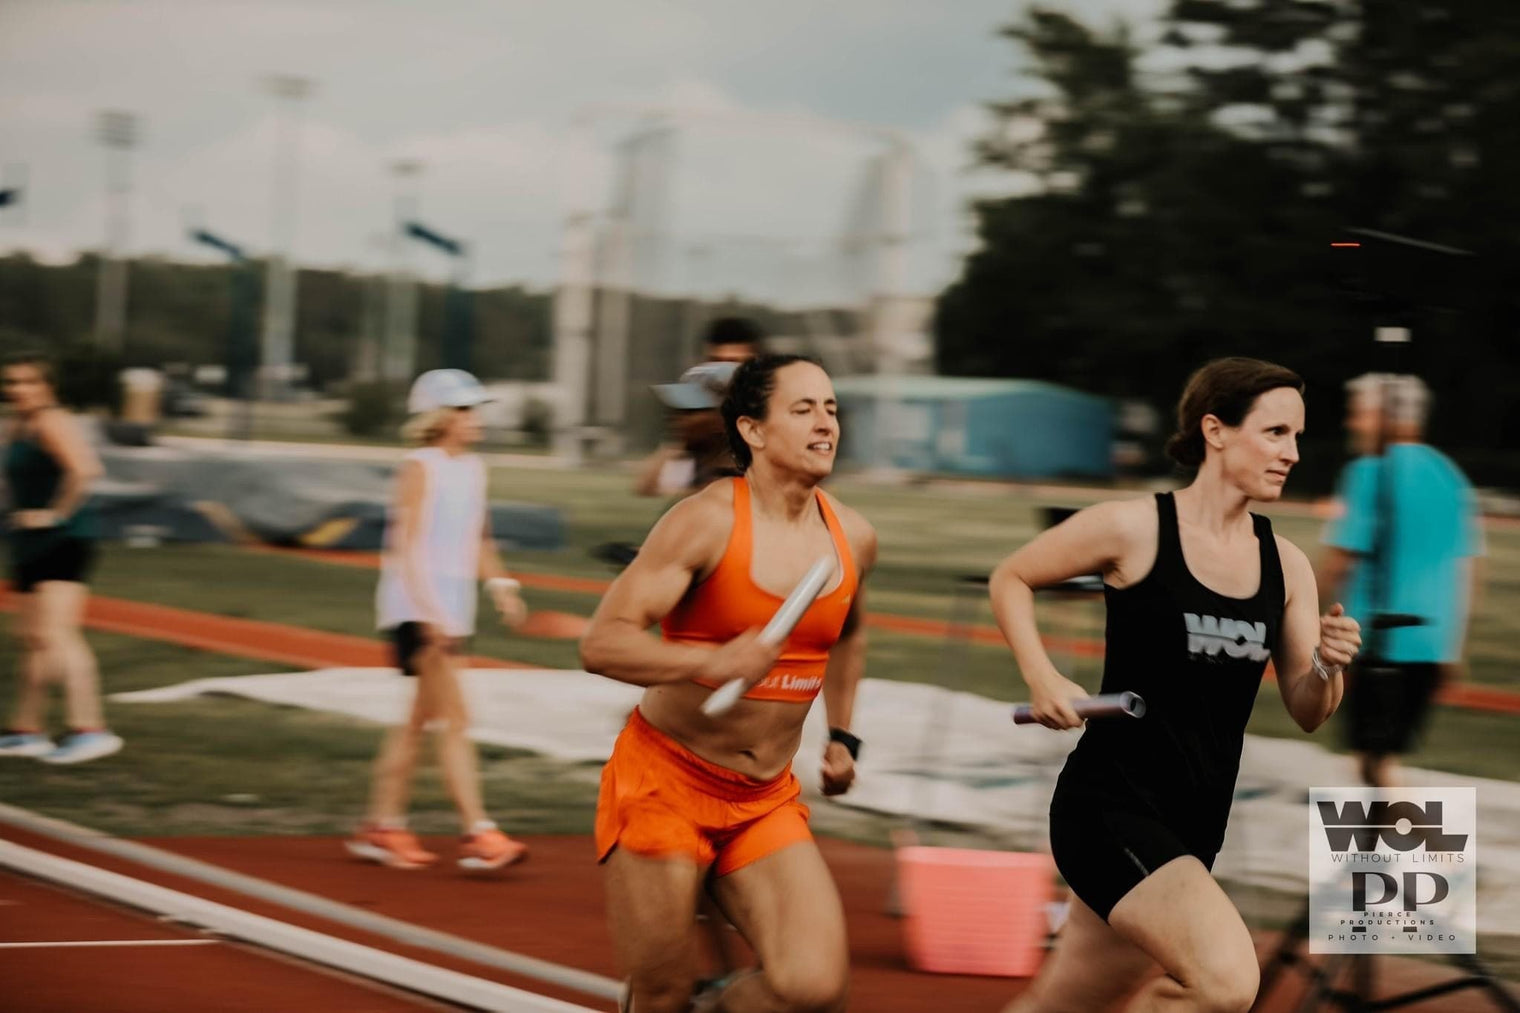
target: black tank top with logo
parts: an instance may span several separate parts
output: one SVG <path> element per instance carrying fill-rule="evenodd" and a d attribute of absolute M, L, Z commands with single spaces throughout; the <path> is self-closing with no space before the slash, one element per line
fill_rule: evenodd
<path fill-rule="evenodd" d="M 1285 598 L 1283 572 L 1269 520 L 1251 515 L 1260 553 L 1260 584 L 1250 598 L 1231 598 L 1207 588 L 1191 574 L 1183 558 L 1174 497 L 1166 492 L 1156 496 L 1159 523 L 1157 556 L 1149 575 L 1122 590 L 1106 586 L 1106 656 L 1101 693 L 1132 691 L 1144 697 L 1148 710 L 1142 719 L 1119 718 L 1090 721 L 1061 773 L 1055 804 L 1078 801 L 1140 809 L 1159 818 L 1195 850 L 1216 853 L 1223 840 L 1238 772 L 1245 730 L 1264 670 L 1280 634 Z"/>

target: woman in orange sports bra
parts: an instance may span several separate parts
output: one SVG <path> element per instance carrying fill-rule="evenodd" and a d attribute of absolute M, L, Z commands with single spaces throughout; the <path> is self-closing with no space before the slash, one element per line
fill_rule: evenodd
<path fill-rule="evenodd" d="M 843 912 L 833 881 L 812 838 L 792 763 L 813 698 L 822 693 L 831 730 L 820 773 L 825 795 L 849 790 L 859 741 L 850 732 L 855 691 L 863 669 L 862 586 L 877 554 L 875 532 L 864 519 L 817 487 L 832 471 L 839 434 L 833 385 L 819 365 L 798 356 L 764 355 L 737 370 L 722 409 L 741 477 L 711 485 L 671 508 L 651 532 L 635 560 L 608 589 L 580 645 L 586 670 L 647 688 L 604 767 L 596 821 L 597 854 L 605 866 L 610 928 L 629 981 L 621 1008 L 626 1013 L 834 1011 L 844 1007 L 849 966 Z M 755 952 L 760 966 L 694 998 L 693 915 L 707 877 L 718 903 Z M 815 559 L 829 553 L 837 560 L 834 576 L 783 644 L 769 647 L 757 635 Z M 719 718 L 706 717 L 700 707 L 713 689 L 738 677 L 749 685 L 739 704 Z"/>

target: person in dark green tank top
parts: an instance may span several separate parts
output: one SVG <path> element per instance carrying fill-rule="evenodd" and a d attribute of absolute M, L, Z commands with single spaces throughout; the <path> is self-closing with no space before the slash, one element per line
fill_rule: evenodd
<path fill-rule="evenodd" d="M 97 662 L 80 628 L 88 593 L 85 582 L 93 557 L 98 524 L 87 500 L 90 483 L 102 473 L 99 461 L 71 413 L 58 404 L 48 361 L 40 355 L 22 355 L 9 358 L 3 366 L 3 390 L 12 411 L 5 433 L 3 468 L 8 504 L 5 521 L 11 565 L 12 592 L 18 599 L 18 639 L 22 646 L 20 690 L 7 728 L 0 730 L 0 757 L 33 757 L 52 764 L 72 764 L 105 757 L 122 749 L 122 740 L 106 727 L 101 706 Z M 56 743 L 45 731 L 48 683 L 62 682 L 66 708 L 67 731 Z"/>

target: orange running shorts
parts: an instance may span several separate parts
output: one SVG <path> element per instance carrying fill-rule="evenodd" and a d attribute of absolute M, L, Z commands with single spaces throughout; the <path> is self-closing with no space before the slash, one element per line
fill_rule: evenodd
<path fill-rule="evenodd" d="M 601 778 L 595 832 L 599 863 L 620 846 L 641 857 L 688 856 L 700 866 L 714 865 L 714 875 L 725 875 L 793 844 L 813 840 L 808 825 L 809 809 L 799 801 L 800 784 L 789 766 L 773 780 L 762 782 L 702 759 L 654 727 L 635 709 L 617 740 Z"/>

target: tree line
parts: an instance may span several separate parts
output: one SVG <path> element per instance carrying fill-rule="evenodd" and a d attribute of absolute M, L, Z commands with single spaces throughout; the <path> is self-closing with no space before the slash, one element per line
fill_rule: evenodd
<path fill-rule="evenodd" d="M 1031 7 L 1001 34 L 1023 52 L 1030 73 L 990 108 L 996 127 L 975 146 L 977 162 L 1025 179 L 1028 193 L 975 205 L 979 246 L 936 304 L 937 369 L 947 374 L 1034 377 L 1170 407 L 1190 369 L 1215 356 L 1243 353 L 1279 361 L 1299 371 L 1309 384 L 1309 442 L 1317 457 L 1339 464 L 1342 384 L 1363 371 L 1395 369 L 1420 373 L 1434 389 L 1431 441 L 1451 451 L 1479 482 L 1520 486 L 1520 179 L 1520 6 L 1504 0 L 1307 0 L 1249 5 L 1218 0 L 1174 0 L 1157 33 L 1142 39 L 1124 23 L 1087 24 L 1056 5 Z M 1373 344 L 1375 326 L 1408 326 L 1415 340 L 1402 348 Z"/>

